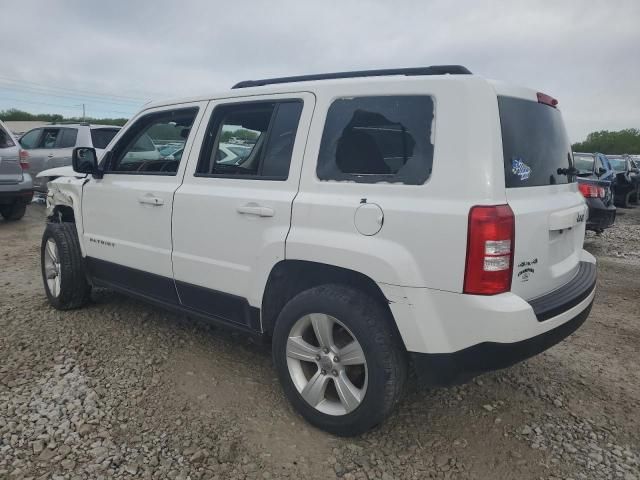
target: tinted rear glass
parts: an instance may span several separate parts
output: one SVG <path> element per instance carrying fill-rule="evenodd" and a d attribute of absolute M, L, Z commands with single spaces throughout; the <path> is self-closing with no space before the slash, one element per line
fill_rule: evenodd
<path fill-rule="evenodd" d="M 558 169 L 571 167 L 571 153 L 570 146 L 560 112 L 555 108 L 533 101 L 510 97 L 498 96 L 503 145 L 505 180 L 507 188 L 565 184 L 575 179 L 558 173 Z"/>
<path fill-rule="evenodd" d="M 118 130 L 116 129 L 91 129 L 91 135 L 93 147 L 99 149 L 105 149 L 113 137 L 117 134 Z"/>

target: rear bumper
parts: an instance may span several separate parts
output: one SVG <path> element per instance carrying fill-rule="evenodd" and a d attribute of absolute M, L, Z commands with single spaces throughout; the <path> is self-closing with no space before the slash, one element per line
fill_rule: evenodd
<path fill-rule="evenodd" d="M 0 204 L 5 205 L 17 202 L 29 203 L 32 199 L 33 195 L 33 186 L 31 176 L 23 172 L 23 178 L 22 182 L 14 184 L 8 184 L 0 185 Z"/>
<path fill-rule="evenodd" d="M 508 344 L 491 342 L 485 342 L 454 353 L 444 354 L 430 354 L 412 353 L 411 355 L 417 375 L 421 383 L 428 385 L 447 385 L 463 383 L 480 374 L 490 371 L 506 368 L 541 353 L 560 342 L 578 329 L 586 321 L 592 306 L 592 301 L 588 306 L 572 319 L 549 331 L 528 339 Z"/>
<path fill-rule="evenodd" d="M 582 261 L 577 273 L 567 284 L 544 296 L 528 301 L 511 292 L 492 296 L 468 295 L 423 288 L 404 288 L 380 284 L 381 288 L 389 301 L 389 305 L 407 350 L 414 359 L 418 376 L 424 383 L 441 385 L 462 382 L 483 372 L 506 367 L 543 351 L 566 337 L 582 324 L 588 315 L 595 295 L 596 270 L 595 259 L 587 252 L 581 251 Z"/>
<path fill-rule="evenodd" d="M 601 198 L 587 198 L 587 202 L 589 210 L 589 216 L 586 225 L 587 229 L 591 230 L 600 231 L 610 227 L 614 224 L 616 216 L 616 208 L 614 205 L 606 206 Z"/>

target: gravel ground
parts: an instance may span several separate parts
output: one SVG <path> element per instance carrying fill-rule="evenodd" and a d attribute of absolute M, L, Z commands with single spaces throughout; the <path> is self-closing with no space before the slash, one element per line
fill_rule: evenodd
<path fill-rule="evenodd" d="M 589 320 L 578 332 L 546 353 L 507 370 L 485 375 L 464 386 L 433 390 L 411 389 L 402 404 L 383 426 L 357 439 L 338 439 L 307 426 L 282 397 L 267 348 L 197 321 L 177 316 L 105 290 L 94 292 L 94 302 L 84 310 L 62 313 L 47 306 L 39 274 L 39 241 L 43 230 L 44 208 L 31 204 L 26 218 L 16 223 L 0 222 L 0 479 L 104 479 L 108 478 L 199 479 L 289 478 L 400 479 L 445 478 L 478 479 L 640 479 L 640 303 L 640 209 L 622 211 L 616 227 L 599 236 L 588 235 L 586 247 L 599 257 L 599 291 Z"/>

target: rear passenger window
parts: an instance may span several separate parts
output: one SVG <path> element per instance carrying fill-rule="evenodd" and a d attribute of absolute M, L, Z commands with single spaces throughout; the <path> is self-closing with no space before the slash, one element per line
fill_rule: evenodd
<path fill-rule="evenodd" d="M 339 99 L 333 102 L 328 111 L 318 159 L 317 175 L 320 180 L 333 180 L 352 181 L 361 183 L 394 182 L 415 185 L 423 184 L 431 174 L 433 159 L 432 133 L 434 113 L 433 99 L 429 96 L 378 96 Z"/>
<path fill-rule="evenodd" d="M 196 176 L 240 177 L 249 179 L 286 180 L 288 176 L 292 153 L 298 125 L 303 105 L 302 101 L 293 101 L 238 103 L 217 106 L 213 113 L 197 170 Z"/>
<path fill-rule="evenodd" d="M 52 149 L 56 148 L 56 144 L 60 129 L 44 129 L 44 132 L 41 138 L 39 143 L 38 148 L 48 149 Z"/>
<path fill-rule="evenodd" d="M 78 130 L 70 128 L 65 128 L 60 130 L 59 138 L 58 141 L 57 148 L 71 148 L 75 146 L 77 137 Z"/>

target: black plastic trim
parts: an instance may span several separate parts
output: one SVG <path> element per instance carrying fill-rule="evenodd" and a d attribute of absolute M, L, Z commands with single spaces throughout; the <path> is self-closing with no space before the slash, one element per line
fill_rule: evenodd
<path fill-rule="evenodd" d="M 420 383 L 432 386 L 441 386 L 465 383 L 477 375 L 490 371 L 506 368 L 536 355 L 548 349 L 563 340 L 574 332 L 586 321 L 592 306 L 593 302 L 580 312 L 577 316 L 555 328 L 539 335 L 519 342 L 509 343 L 484 342 L 453 353 L 430 354 L 410 352 L 416 374 Z"/>
<path fill-rule="evenodd" d="M 261 335 L 260 310 L 251 306 L 245 298 L 193 285 L 183 282 L 175 282 L 173 279 L 124 266 L 91 257 L 85 257 L 89 279 L 92 284 L 109 288 L 178 313 L 195 316 L 225 326 L 248 333 Z"/>
<path fill-rule="evenodd" d="M 181 304 L 188 308 L 199 311 L 207 315 L 218 317 L 230 322 L 248 327 L 254 330 L 260 330 L 260 311 L 257 307 L 252 307 L 245 298 L 234 295 L 179 281 L 175 281 L 176 288 L 178 292 Z"/>
<path fill-rule="evenodd" d="M 568 283 L 557 289 L 545 295 L 529 301 L 539 322 L 556 316 L 575 306 L 588 297 L 595 288 L 597 276 L 597 268 L 595 264 L 588 262 L 580 262 L 577 274 Z"/>
<path fill-rule="evenodd" d="M 121 265 L 91 257 L 86 257 L 86 264 L 88 271 L 89 277 L 93 280 L 118 286 L 139 294 L 158 299 L 169 303 L 178 304 L 178 297 L 173 279 Z"/>
<path fill-rule="evenodd" d="M 368 77 L 387 76 L 399 75 L 410 76 L 443 75 L 447 74 L 460 75 L 464 75 L 473 74 L 466 67 L 459 65 L 437 65 L 426 67 L 389 69 L 381 69 L 357 71 L 340 72 L 317 74 L 254 80 L 246 80 L 235 84 L 232 88 L 234 89 L 254 87 L 276 84 L 310 81 L 336 79 Z"/>

